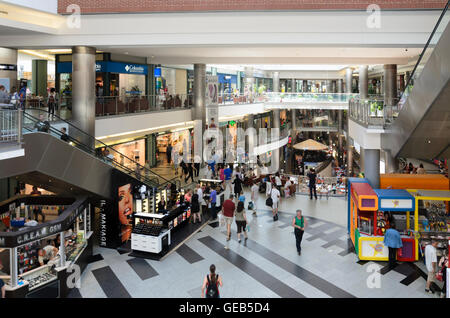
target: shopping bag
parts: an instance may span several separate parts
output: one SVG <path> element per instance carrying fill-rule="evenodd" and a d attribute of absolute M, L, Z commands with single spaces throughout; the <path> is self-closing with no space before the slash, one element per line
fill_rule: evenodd
<path fill-rule="evenodd" d="M 219 226 L 221 227 L 225 226 L 225 219 L 223 215 L 221 214 L 219 214 Z"/>

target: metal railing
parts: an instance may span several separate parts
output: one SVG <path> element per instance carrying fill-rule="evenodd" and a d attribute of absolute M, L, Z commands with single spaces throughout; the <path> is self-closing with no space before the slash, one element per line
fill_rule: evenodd
<path fill-rule="evenodd" d="M 389 125 L 392 124 L 397 117 L 399 113 L 400 108 L 397 103 L 399 99 L 394 99 L 393 105 L 389 105 L 385 103 L 383 99 L 361 99 L 357 98 L 349 101 L 349 117 L 359 123 L 367 127 L 374 127 L 385 128 Z"/>
<path fill-rule="evenodd" d="M 8 143 L 8 144 L 15 143 L 21 145 L 22 141 L 22 110 L 8 109 L 0 109 L 0 145 Z"/>
<path fill-rule="evenodd" d="M 23 129 L 24 133 L 40 131 L 49 133 L 58 138 L 63 137 L 63 132 L 57 128 L 65 125 L 68 127 L 67 142 L 83 151 L 88 153 L 109 164 L 127 174 L 151 186 L 160 187 L 165 185 L 173 181 L 165 178 L 144 166 L 107 145 L 81 130 L 72 124 L 56 116 L 57 124 L 47 120 L 49 114 L 41 109 L 40 112 L 46 113 L 46 116 L 42 116 L 38 118 L 28 113 L 28 111 L 23 112 Z"/>
<path fill-rule="evenodd" d="M 359 96 L 358 94 L 340 93 L 279 93 L 271 92 L 269 93 L 265 93 L 264 96 L 265 102 L 279 103 L 286 102 L 316 103 L 318 102 L 323 103 L 346 103 L 350 100 Z"/>

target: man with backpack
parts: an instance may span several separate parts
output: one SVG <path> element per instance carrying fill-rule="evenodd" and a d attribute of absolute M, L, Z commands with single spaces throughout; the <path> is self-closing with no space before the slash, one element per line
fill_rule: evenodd
<path fill-rule="evenodd" d="M 215 273 L 216 269 L 215 265 L 213 263 L 210 267 L 210 272 L 205 278 L 202 287 L 202 298 L 220 298 L 219 287 L 220 286 L 222 287 L 223 285 L 221 277 L 219 277 L 219 275 Z M 206 295 L 205 292 L 205 288 L 206 290 Z"/>

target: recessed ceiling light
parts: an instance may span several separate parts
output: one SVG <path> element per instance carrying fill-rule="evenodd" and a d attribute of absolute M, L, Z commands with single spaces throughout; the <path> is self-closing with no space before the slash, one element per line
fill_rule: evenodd
<path fill-rule="evenodd" d="M 127 55 L 130 53 L 128 52 L 123 53 Z"/>
<path fill-rule="evenodd" d="M 428 140 L 427 143 L 430 144 L 431 144 L 431 140 Z"/>

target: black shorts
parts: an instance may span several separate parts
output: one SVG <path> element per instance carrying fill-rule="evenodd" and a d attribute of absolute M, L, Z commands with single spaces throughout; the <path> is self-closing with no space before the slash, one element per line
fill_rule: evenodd
<path fill-rule="evenodd" d="M 240 232 L 245 231 L 245 228 L 247 224 L 246 225 L 246 221 L 236 221 L 237 227 L 237 233 L 242 233 Z"/>

